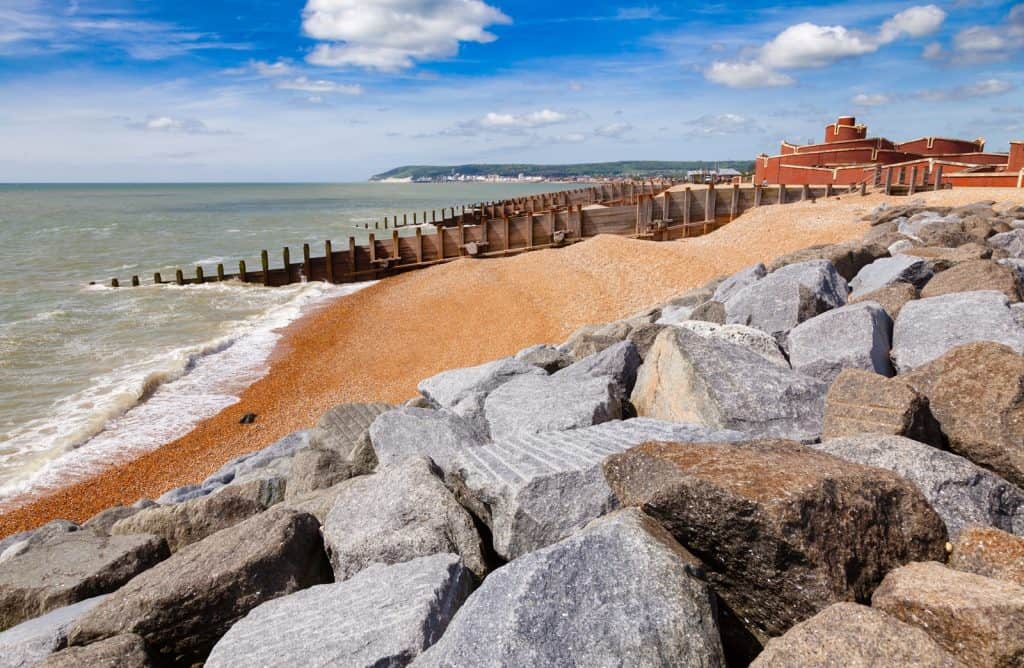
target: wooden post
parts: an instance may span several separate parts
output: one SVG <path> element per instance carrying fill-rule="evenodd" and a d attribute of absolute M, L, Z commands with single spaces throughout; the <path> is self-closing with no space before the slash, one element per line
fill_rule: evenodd
<path fill-rule="evenodd" d="M 244 283 L 248 282 L 248 280 L 246 268 L 246 264 L 244 260 L 239 260 L 239 277 L 240 281 Z"/>
<path fill-rule="evenodd" d="M 717 199 L 713 184 L 708 184 L 708 188 L 706 189 L 705 204 L 705 218 L 703 228 L 703 233 L 707 234 L 710 230 L 709 224 L 714 222 L 716 218 Z"/>
<path fill-rule="evenodd" d="M 502 216 L 504 229 L 503 240 L 503 250 L 508 252 L 510 245 L 510 223 L 509 218 L 506 214 Z"/>
<path fill-rule="evenodd" d="M 826 188 L 825 197 L 830 199 L 833 195 L 833 185 L 832 183 L 828 183 L 827 185 L 826 183 Z"/>
<path fill-rule="evenodd" d="M 733 184 L 730 205 L 730 221 L 734 220 L 738 214 L 739 202 L 739 184 Z"/>
<path fill-rule="evenodd" d="M 408 214 L 403 214 L 403 226 L 407 225 L 408 223 Z M 397 226 L 397 218 L 396 220 L 396 228 Z"/>
<path fill-rule="evenodd" d="M 762 186 L 758 185 L 754 185 L 754 201 L 753 206 L 756 208 L 761 206 L 762 194 Z"/>
<path fill-rule="evenodd" d="M 176 270 L 176 283 L 180 286 L 185 284 L 182 270 L 180 268 Z"/>
<path fill-rule="evenodd" d="M 532 248 L 534 244 L 534 236 L 533 225 L 534 221 L 532 212 L 527 212 L 526 216 L 527 220 L 527 248 Z"/>
<path fill-rule="evenodd" d="M 154 283 L 159 285 L 163 283 L 162 277 L 160 272 L 155 272 L 153 277 L 154 281 Z"/>
<path fill-rule="evenodd" d="M 198 284 L 203 284 L 205 281 L 204 273 L 202 267 L 197 265 L 195 274 L 196 276 L 196 280 Z"/>
<path fill-rule="evenodd" d="M 445 258 L 444 237 L 444 232 L 445 228 L 443 226 L 439 226 L 436 231 L 439 259 L 442 260 Z"/>
<path fill-rule="evenodd" d="M 285 283 L 290 285 L 291 281 L 290 260 L 290 251 L 288 247 L 283 247 L 282 255 L 284 268 L 285 272 Z"/>
<path fill-rule="evenodd" d="M 786 186 L 783 184 L 779 184 L 778 204 L 786 204 Z"/>
<path fill-rule="evenodd" d="M 333 262 L 332 247 L 332 242 L 329 240 L 325 240 L 325 252 L 326 278 L 327 282 L 333 284 L 336 282 Z"/>
<path fill-rule="evenodd" d="M 891 195 L 892 187 L 892 178 L 893 176 L 891 168 L 887 168 L 885 176 L 884 191 L 885 195 Z"/>
<path fill-rule="evenodd" d="M 312 269 L 311 265 L 310 248 L 308 243 L 303 243 L 303 267 L 302 272 L 307 281 L 311 280 Z"/>
<path fill-rule="evenodd" d="M 427 220 L 427 212 L 424 210 L 422 213 L 422 224 L 426 224 Z"/>
<path fill-rule="evenodd" d="M 461 257 L 464 253 L 465 238 L 464 223 L 464 214 L 461 214 L 458 220 L 458 238 L 459 254 Z"/>
<path fill-rule="evenodd" d="M 436 210 L 432 210 L 431 221 L 432 223 L 436 223 Z"/>
<path fill-rule="evenodd" d="M 374 233 L 369 235 L 368 245 L 370 257 L 370 261 L 375 269 L 376 253 L 376 243 Z"/>
<path fill-rule="evenodd" d="M 111 278 L 111 284 L 110 284 L 112 288 L 116 288 L 120 287 L 119 283 L 119 279 L 115 278 Z"/>
<path fill-rule="evenodd" d="M 138 275 L 133 275 L 132 278 L 132 282 L 131 280 L 132 287 L 137 287 L 140 285 L 140 281 Z"/>
<path fill-rule="evenodd" d="M 684 229 L 691 223 L 691 215 L 692 201 L 691 203 L 692 193 L 690 187 L 685 187 L 683 191 L 683 203 L 682 207 Z M 688 232 L 684 232 L 684 235 L 689 233 Z"/>
<path fill-rule="evenodd" d="M 399 234 L 398 230 L 395 230 L 392 235 L 392 255 L 395 260 L 400 259 L 401 255 L 400 256 Z"/>
<path fill-rule="evenodd" d="M 874 169 L 874 175 L 873 186 L 878 187 L 882 185 L 882 180 L 881 173 L 882 169 L 880 165 L 876 165 Z"/>
<path fill-rule="evenodd" d="M 935 179 L 934 190 L 937 191 L 942 189 L 942 185 L 943 165 L 939 164 L 937 167 L 935 173 Z"/>
<path fill-rule="evenodd" d="M 423 249 L 422 228 L 417 228 L 415 232 L 416 238 L 415 246 L 416 248 L 416 263 L 423 263 Z"/>
<path fill-rule="evenodd" d="M 801 189 L 801 202 L 805 201 L 809 199 L 810 191 L 810 185 L 804 184 Z"/>
<path fill-rule="evenodd" d="M 350 236 L 348 239 L 348 255 L 347 262 L 348 274 L 351 278 L 355 276 L 357 269 L 357 248 L 355 238 Z"/>
<path fill-rule="evenodd" d="M 909 184 L 908 195 L 913 195 L 916 191 L 918 171 L 917 166 L 912 166 L 910 174 L 910 182 Z"/>
<path fill-rule="evenodd" d="M 261 266 L 263 274 L 263 286 L 269 286 L 269 255 L 267 250 L 261 250 Z"/>
<path fill-rule="evenodd" d="M 417 212 L 413 212 L 413 225 L 417 225 Z"/>
<path fill-rule="evenodd" d="M 217 268 L 217 278 L 218 282 L 223 282 L 225 279 L 225 275 L 224 266 L 222 263 L 218 263 Z"/>

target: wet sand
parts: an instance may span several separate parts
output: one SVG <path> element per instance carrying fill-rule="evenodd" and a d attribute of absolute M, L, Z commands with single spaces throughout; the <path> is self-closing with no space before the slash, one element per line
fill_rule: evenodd
<path fill-rule="evenodd" d="M 270 362 L 270 373 L 246 390 L 237 404 L 201 423 L 187 435 L 131 461 L 116 463 L 101 474 L 29 499 L 18 499 L 0 518 L 0 537 L 62 517 L 80 522 L 108 506 L 132 503 L 142 497 L 155 498 L 172 487 L 199 482 L 232 458 L 260 448 L 293 431 L 312 426 L 323 412 L 337 403 L 363 401 L 400 402 L 415 396 L 418 381 L 446 369 L 483 363 L 537 343 L 558 343 L 581 325 L 614 320 L 666 300 L 713 277 L 808 246 L 859 238 L 868 228 L 859 218 L 886 198 L 876 195 L 756 209 L 708 236 L 658 244 L 603 235 L 561 250 L 546 250 L 495 260 L 464 260 L 390 278 L 314 311 L 289 326 Z M 958 191 L 928 194 L 928 199 L 951 204 L 996 199 L 1024 203 L 1024 191 L 1008 197 L 1005 191 Z M 259 415 L 254 425 L 239 425 L 239 418 L 250 411 Z"/>

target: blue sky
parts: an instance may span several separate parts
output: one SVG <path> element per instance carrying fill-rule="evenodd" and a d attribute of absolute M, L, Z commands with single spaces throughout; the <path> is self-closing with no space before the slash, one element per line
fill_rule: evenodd
<path fill-rule="evenodd" d="M 825 123 L 841 114 L 854 113 L 877 134 L 903 140 L 927 134 L 988 138 L 990 150 L 1005 151 L 1010 139 L 1024 136 L 1024 5 L 1008 1 L 723 3 L 535 2 L 496 0 L 205 0 L 0 0 L 0 181 L 78 181 L 357 180 L 396 165 L 471 162 L 568 162 L 633 159 L 738 159 L 776 150 L 779 140 L 817 140 Z"/>

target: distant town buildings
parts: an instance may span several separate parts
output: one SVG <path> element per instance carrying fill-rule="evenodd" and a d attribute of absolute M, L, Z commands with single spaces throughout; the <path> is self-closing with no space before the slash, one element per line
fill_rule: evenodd
<path fill-rule="evenodd" d="M 825 128 L 824 144 L 797 145 L 783 141 L 778 155 L 762 154 L 756 158 L 754 182 L 765 184 L 810 185 L 848 185 L 869 182 L 933 186 L 938 179 L 942 185 L 1023 187 L 1024 183 L 1024 141 L 1012 141 L 1009 153 L 986 152 L 984 138 L 971 140 L 936 137 L 923 137 L 900 143 L 879 137 L 868 137 L 867 126 L 857 123 L 854 116 L 842 116 Z"/>

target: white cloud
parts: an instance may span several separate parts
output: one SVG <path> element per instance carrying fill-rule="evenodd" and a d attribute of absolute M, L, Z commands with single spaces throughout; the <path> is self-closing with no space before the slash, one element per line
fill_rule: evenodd
<path fill-rule="evenodd" d="M 970 84 L 944 89 L 934 89 L 921 91 L 916 94 L 917 97 L 930 101 L 960 101 L 973 98 L 1000 95 L 1014 90 L 1015 86 L 1010 81 L 991 78 Z"/>
<path fill-rule="evenodd" d="M 308 0 L 303 12 L 303 30 L 309 36 L 321 42 L 306 59 L 311 63 L 326 66 L 353 66 L 386 71 L 395 71 L 411 67 L 417 62 L 448 58 L 457 55 L 461 42 L 489 43 L 497 37 L 485 29 L 490 26 L 510 23 L 510 19 L 498 9 L 480 0 Z"/>
<path fill-rule="evenodd" d="M 862 93 L 854 96 L 852 99 L 853 104 L 860 106 L 880 106 L 888 104 L 891 102 L 891 98 L 887 95 L 883 94 L 868 94 Z"/>
<path fill-rule="evenodd" d="M 704 72 L 705 78 L 716 83 L 736 88 L 774 87 L 791 85 L 796 82 L 792 77 L 772 70 L 760 62 L 737 62 L 715 61 Z"/>
<path fill-rule="evenodd" d="M 758 133 L 764 131 L 755 120 L 735 113 L 725 113 L 723 114 L 708 114 L 686 122 L 685 125 L 689 128 L 686 134 L 690 136 L 708 137 L 729 135 Z"/>
<path fill-rule="evenodd" d="M 940 42 L 932 42 L 925 46 L 922 52 L 922 57 L 929 60 L 940 60 L 946 57 L 946 51 Z"/>
<path fill-rule="evenodd" d="M 597 136 L 609 138 L 617 138 L 622 136 L 634 128 L 629 123 L 620 122 L 616 122 L 597 128 L 593 133 Z"/>
<path fill-rule="evenodd" d="M 333 81 L 321 79 L 312 80 L 305 76 L 301 76 L 296 78 L 280 81 L 274 86 L 279 89 L 305 92 L 315 94 L 337 93 L 347 95 L 360 95 L 364 92 L 362 86 L 355 84 L 341 84 Z"/>
<path fill-rule="evenodd" d="M 957 51 L 972 53 L 1002 51 L 1007 47 L 1007 41 L 999 30 L 985 26 L 974 26 L 961 31 L 954 37 L 954 46 Z"/>
<path fill-rule="evenodd" d="M 841 25 L 826 26 L 808 22 L 791 25 L 756 50 L 753 58 L 743 61 L 716 61 L 704 71 L 705 78 L 716 83 L 738 88 L 792 85 L 796 80 L 779 70 L 785 70 L 826 67 L 844 59 L 875 53 L 883 46 L 902 38 L 919 38 L 932 34 L 940 28 L 947 14 L 934 4 L 909 8 L 896 14 L 882 24 L 876 33 L 854 30 Z"/>
<path fill-rule="evenodd" d="M 129 127 L 155 133 L 205 134 L 229 134 L 225 131 L 212 130 L 203 121 L 186 118 L 180 118 L 164 115 L 160 116 L 151 116 L 142 121 L 128 122 Z"/>
<path fill-rule="evenodd" d="M 557 138 L 558 141 L 566 143 L 580 143 L 586 140 L 586 135 L 582 133 L 574 132 L 576 133 L 568 133 L 561 136 Z"/>
<path fill-rule="evenodd" d="M 273 63 L 262 61 L 254 61 L 251 66 L 259 75 L 267 77 L 287 76 L 293 72 L 293 68 L 291 64 L 284 60 L 279 60 Z"/>
<path fill-rule="evenodd" d="M 506 114 L 491 112 L 487 114 L 482 118 L 476 121 L 480 127 L 491 129 L 517 129 L 534 128 L 566 122 L 569 118 L 566 114 L 548 109 L 545 109 L 524 114 Z"/>

